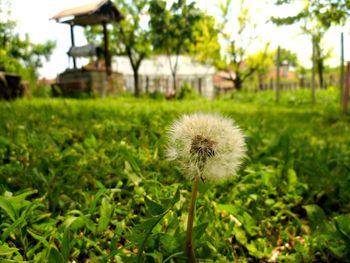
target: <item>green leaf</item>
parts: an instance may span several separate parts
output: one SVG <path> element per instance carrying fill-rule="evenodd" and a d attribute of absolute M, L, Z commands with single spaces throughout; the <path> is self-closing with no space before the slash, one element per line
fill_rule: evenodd
<path fill-rule="evenodd" d="M 73 232 L 84 227 L 85 225 L 94 235 L 96 231 L 96 227 L 95 224 L 91 219 L 84 215 L 80 213 L 80 216 L 76 217 L 77 216 L 71 216 L 67 217 L 63 224 L 65 227 L 69 227 Z"/>
<path fill-rule="evenodd" d="M 148 209 L 152 216 L 154 216 L 162 214 L 164 212 L 164 208 L 159 204 L 153 201 L 146 196 L 144 197 L 145 203 Z"/>
<path fill-rule="evenodd" d="M 315 204 L 310 204 L 312 205 L 306 205 L 302 207 L 306 210 L 308 217 L 309 218 L 311 227 L 314 231 L 318 229 L 319 226 L 320 230 L 326 230 L 327 226 L 326 222 L 327 222 L 326 216 L 324 212 L 319 206 Z"/>
<path fill-rule="evenodd" d="M 16 248 L 11 248 L 7 246 L 9 245 L 5 244 L 4 245 L 0 245 L 0 256 L 10 256 L 14 253 L 18 251 L 18 249 Z"/>
<path fill-rule="evenodd" d="M 253 236 L 257 234 L 258 230 L 258 226 L 257 226 L 256 222 L 253 217 L 246 212 L 244 212 L 243 215 L 243 227 L 245 228 L 249 235 Z"/>
<path fill-rule="evenodd" d="M 16 220 L 16 214 L 15 210 L 11 204 L 8 200 L 1 196 L 0 197 L 0 208 L 2 208 L 7 214 L 13 222 Z"/>
<path fill-rule="evenodd" d="M 107 190 L 105 186 L 98 180 L 96 178 L 95 183 L 98 187 L 100 190 Z"/>
<path fill-rule="evenodd" d="M 218 212 L 224 212 L 229 213 L 233 215 L 235 215 L 239 214 L 241 209 L 239 207 L 232 204 L 217 204 L 217 208 Z"/>
<path fill-rule="evenodd" d="M 25 192 L 22 193 L 11 197 L 9 199 L 13 202 L 19 203 L 20 201 L 24 201 L 28 196 L 38 193 L 38 190 L 34 189 L 26 189 Z"/>
<path fill-rule="evenodd" d="M 194 226 L 193 233 L 193 239 L 195 243 L 198 239 L 198 241 L 200 240 L 202 236 L 205 232 L 208 226 L 208 223 L 207 222 L 199 224 L 195 228 Z"/>
<path fill-rule="evenodd" d="M 110 203 L 110 200 L 106 197 L 105 196 L 102 200 L 100 208 L 100 216 L 98 224 L 97 231 L 100 232 L 105 231 L 109 224 L 111 218 L 114 211 L 114 205 Z"/>
<path fill-rule="evenodd" d="M 1 239 L 4 243 L 5 241 L 10 234 L 14 232 L 17 227 L 18 226 L 23 223 L 25 222 L 25 218 L 26 217 L 22 216 L 20 218 L 13 222 L 13 224 L 12 224 L 2 233 L 1 238 Z"/>
<path fill-rule="evenodd" d="M 91 219 L 86 216 L 84 216 L 84 222 L 88 230 L 89 229 L 95 236 L 96 231 L 96 227 L 95 222 L 91 220 Z"/>
<path fill-rule="evenodd" d="M 53 263 L 66 263 L 66 261 L 65 261 L 63 256 L 62 255 L 55 247 L 51 247 L 48 258 L 48 262 Z"/>
<path fill-rule="evenodd" d="M 165 263 L 171 260 L 172 258 L 180 256 L 184 254 L 184 252 L 177 252 L 169 256 L 165 259 L 164 259 L 163 263 Z"/>
<path fill-rule="evenodd" d="M 350 220 L 349 216 L 344 215 L 340 215 L 334 219 L 335 226 L 340 235 L 344 241 L 348 249 L 350 249 Z"/>
<path fill-rule="evenodd" d="M 128 164 L 137 175 L 137 176 L 142 177 L 140 166 L 139 167 L 138 161 L 130 151 L 130 150 L 125 147 L 120 147 L 120 149 L 119 153 L 125 158 L 126 162 L 126 164 Z"/>
<path fill-rule="evenodd" d="M 99 145 L 97 140 L 95 136 L 92 133 L 89 137 L 85 138 L 84 142 L 82 143 L 88 148 L 90 148 L 95 150 L 97 149 Z"/>
<path fill-rule="evenodd" d="M 102 187 L 98 186 L 100 189 L 94 196 L 94 199 L 91 204 L 89 210 L 89 214 L 93 214 L 95 211 L 97 204 L 104 195 L 105 194 L 106 194 L 108 190 L 106 189 L 102 189 L 100 188 Z"/>
<path fill-rule="evenodd" d="M 161 220 L 170 210 L 175 204 L 175 203 L 179 201 L 180 197 L 180 192 L 178 188 L 174 196 L 166 210 L 161 214 L 153 217 L 146 220 L 141 224 L 134 229 L 137 230 L 141 230 L 142 232 L 139 237 L 142 237 L 141 242 L 139 242 L 139 249 L 137 257 L 137 262 L 142 262 L 142 254 L 146 243 L 154 228 Z"/>
<path fill-rule="evenodd" d="M 234 233 L 237 240 L 240 244 L 245 245 L 246 245 L 248 241 L 244 230 L 242 228 L 238 227 L 237 226 L 234 230 Z"/>
<path fill-rule="evenodd" d="M 288 191 L 290 192 L 295 191 L 295 187 L 296 187 L 298 182 L 298 178 L 295 171 L 292 169 L 288 169 Z"/>
<path fill-rule="evenodd" d="M 46 248 L 50 249 L 50 245 L 47 240 L 43 237 L 39 235 L 35 234 L 35 233 L 28 229 L 27 228 L 27 232 L 35 239 L 42 243 Z"/>
<path fill-rule="evenodd" d="M 64 259 L 67 263 L 68 259 L 70 250 L 70 245 L 71 235 L 69 227 L 65 228 L 61 244 L 61 252 Z"/>

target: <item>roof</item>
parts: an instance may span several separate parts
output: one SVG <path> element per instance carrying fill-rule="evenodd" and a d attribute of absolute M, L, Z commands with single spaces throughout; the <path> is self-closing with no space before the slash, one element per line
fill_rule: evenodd
<path fill-rule="evenodd" d="M 139 75 L 144 76 L 155 77 L 172 76 L 168 56 L 160 55 L 162 56 L 157 56 L 150 59 L 144 59 L 141 64 L 139 70 Z M 191 57 L 185 56 L 179 56 L 178 60 L 177 73 L 178 76 L 196 76 L 213 75 L 215 72 L 215 68 L 209 65 L 205 65 L 195 62 Z M 133 75 L 133 71 L 129 61 L 128 57 L 125 56 L 113 57 L 112 67 L 113 71 L 119 72 L 125 75 Z M 175 61 L 176 56 L 170 56 L 173 65 Z"/>
<path fill-rule="evenodd" d="M 213 81 L 216 88 L 221 89 L 233 89 L 234 87 L 232 80 L 233 79 L 235 79 L 235 73 L 231 71 L 226 70 L 223 70 L 216 72 L 213 78 Z"/>
<path fill-rule="evenodd" d="M 123 17 L 123 16 L 113 3 L 109 0 L 100 0 L 100 1 L 73 8 L 67 9 L 60 12 L 53 16 L 52 19 L 56 20 L 57 22 L 83 26 L 99 24 L 104 22 L 107 23 L 107 22 L 120 21 Z"/>
<path fill-rule="evenodd" d="M 214 76 L 214 81 L 222 81 L 227 80 L 232 81 L 230 80 L 235 79 L 236 76 L 234 72 L 226 70 L 223 70 L 216 72 Z"/>

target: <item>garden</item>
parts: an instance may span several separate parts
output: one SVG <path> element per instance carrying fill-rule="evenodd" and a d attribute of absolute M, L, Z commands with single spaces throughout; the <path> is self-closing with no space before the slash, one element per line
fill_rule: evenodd
<path fill-rule="evenodd" d="M 350 262 L 350 117 L 348 111 L 350 80 L 350 59 L 348 55 L 350 4 L 348 0 L 260 1 L 245 0 L 233 1 L 100 0 L 89 4 L 82 1 L 36 0 L 41 12 L 31 12 L 30 1 L 0 0 L 0 263 L 116 263 L 273 262 Z"/>
<path fill-rule="evenodd" d="M 22 99 L 0 103 L 0 262 L 188 262 L 185 250 L 186 229 L 192 184 L 178 164 L 167 159 L 168 131 L 173 122 L 184 114 L 199 112 L 220 114 L 240 127 L 244 135 L 247 149 L 246 157 L 235 177 L 222 181 L 200 180 L 193 232 L 193 248 L 198 262 L 348 262 L 350 257 L 350 195 L 349 191 L 350 175 L 350 117 L 340 114 L 338 90 L 330 89 L 317 91 L 317 104 L 310 104 L 310 90 L 284 91 L 279 104 L 275 104 L 273 92 L 240 92 L 212 101 L 206 99 L 168 100 L 162 99 L 123 97 L 100 100 L 52 99 Z"/>

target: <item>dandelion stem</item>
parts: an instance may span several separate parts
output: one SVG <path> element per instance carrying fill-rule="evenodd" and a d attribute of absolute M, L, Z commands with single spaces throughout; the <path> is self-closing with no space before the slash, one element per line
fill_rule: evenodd
<path fill-rule="evenodd" d="M 193 225 L 195 213 L 195 207 L 197 194 L 198 190 L 199 180 L 200 176 L 196 176 L 193 182 L 191 200 L 188 217 L 187 226 L 187 233 L 186 246 L 186 250 L 188 258 L 188 262 L 193 263 L 197 262 L 196 261 L 195 255 L 193 247 L 193 240 L 192 236 L 193 230 Z"/>

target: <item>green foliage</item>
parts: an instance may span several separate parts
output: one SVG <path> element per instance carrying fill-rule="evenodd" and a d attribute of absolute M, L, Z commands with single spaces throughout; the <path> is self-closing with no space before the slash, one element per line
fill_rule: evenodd
<path fill-rule="evenodd" d="M 147 8 L 149 3 L 145 0 L 137 0 L 133 1 L 119 0 L 115 0 L 116 5 L 124 17 L 120 22 L 113 26 L 112 33 L 109 40 L 112 54 L 125 55 L 128 57 L 134 74 L 134 92 L 136 96 L 139 96 L 141 92 L 139 85 L 138 76 L 139 67 L 144 59 L 150 56 L 151 51 L 150 32 L 148 27 L 144 25 L 144 21 L 147 21 L 148 17 Z M 95 42 L 100 39 L 101 33 L 101 26 L 94 26 L 92 27 L 88 27 L 84 32 L 89 42 Z"/>
<path fill-rule="evenodd" d="M 194 2 L 188 4 L 184 1 L 180 0 L 181 1 L 175 1 L 168 9 L 166 1 L 151 1 L 150 6 L 150 25 L 152 32 L 152 42 L 154 49 L 161 53 L 164 53 L 168 55 L 172 54 L 177 55 L 187 53 L 189 52 L 189 48 L 191 43 L 195 25 L 201 20 L 202 12 L 196 7 Z"/>
<path fill-rule="evenodd" d="M 221 1 L 219 6 L 222 18 L 221 25 L 221 37 L 226 42 L 224 51 L 216 63 L 217 67 L 227 70 L 231 70 L 234 74 L 235 78 L 232 79 L 235 89 L 242 90 L 244 82 L 254 74 L 257 73 L 261 75 L 261 71 L 265 71 L 265 66 L 270 63 L 267 52 L 270 43 L 266 43 L 262 51 L 257 54 L 249 56 L 249 49 L 252 43 L 257 39 L 256 32 L 256 25 L 254 24 L 250 15 L 248 7 L 245 0 L 240 1 L 239 9 L 240 11 L 236 19 L 237 25 L 235 28 L 233 37 L 230 30 L 231 26 L 229 25 L 230 11 L 232 8 L 232 0 Z"/>
<path fill-rule="evenodd" d="M 5 3 L 0 2 L 0 70 L 16 73 L 20 74 L 22 78 L 34 82 L 37 76 L 37 72 L 38 68 L 42 67 L 42 60 L 44 59 L 48 60 L 52 52 L 55 47 L 55 43 L 52 41 L 48 41 L 43 44 L 35 44 L 31 42 L 27 34 L 24 39 L 20 37 L 18 33 L 16 33 L 16 22 L 9 19 L 10 13 L 4 7 Z"/>
<path fill-rule="evenodd" d="M 140 92 L 138 80 L 138 71 L 141 64 L 142 60 L 150 55 L 151 49 L 150 34 L 149 29 L 144 27 L 142 24 L 142 18 L 146 15 L 147 9 L 147 1 L 143 0 L 139 0 L 130 2 L 123 0 L 119 0 L 115 3 L 124 15 L 125 13 L 125 18 L 119 23 L 118 27 L 114 30 L 112 43 L 119 44 L 118 48 L 120 52 L 127 55 L 128 57 L 134 73 L 134 77 L 135 95 L 139 96 Z"/>
<path fill-rule="evenodd" d="M 157 91 L 154 91 L 146 95 L 149 97 L 149 98 L 157 100 L 164 100 L 165 98 L 165 94 L 162 92 L 155 90 Z"/>
<path fill-rule="evenodd" d="M 189 49 L 189 53 L 198 61 L 205 64 L 210 65 L 216 65 L 220 57 L 221 47 L 219 41 L 219 35 L 220 29 L 216 22 L 215 18 L 211 16 L 204 15 L 201 19 L 195 23 L 194 28 L 192 34 L 191 41 Z"/>
<path fill-rule="evenodd" d="M 47 99 L 20 100 L 2 103 L 0 110 L 0 258 L 4 262 L 186 262 L 184 246 L 191 182 L 185 180 L 179 168 L 164 159 L 165 135 L 170 123 L 181 114 L 196 111 L 216 111 L 235 119 L 245 132 L 248 148 L 248 158 L 239 175 L 231 180 L 215 185 L 200 182 L 194 233 L 194 245 L 197 258 L 201 261 L 226 262 L 247 262 L 268 261 L 275 254 L 277 262 L 348 262 L 350 249 L 349 168 L 350 158 L 349 117 L 338 115 L 338 94 L 335 90 L 319 91 L 316 105 L 310 105 L 310 90 L 282 93 L 280 105 L 274 105 L 274 92 L 246 93 L 235 93 L 233 98 L 208 101 L 203 99 L 174 101 L 126 98 L 98 100 L 69 100 Z"/>
<path fill-rule="evenodd" d="M 325 60 L 330 57 L 331 51 L 325 49 L 323 40 L 325 33 L 329 30 L 331 26 L 343 24 L 345 23 L 350 14 L 350 2 L 346 0 L 335 1 L 329 0 L 324 1 L 322 0 L 307 0 L 297 14 L 293 16 L 283 17 L 271 17 L 272 22 L 278 25 L 288 25 L 300 23 L 302 32 L 310 36 L 315 53 L 314 56 L 315 68 L 318 74 L 320 86 L 324 87 L 323 75 L 325 66 L 324 65 Z M 292 3 L 287 0 L 277 0 L 276 5 L 287 5 Z"/>
<path fill-rule="evenodd" d="M 187 82 L 184 82 L 180 89 L 180 91 L 176 94 L 176 98 L 179 100 L 190 99 L 198 99 L 200 96 L 198 92 Z"/>
<path fill-rule="evenodd" d="M 283 18 L 272 17 L 272 21 L 278 24 L 292 24 L 311 15 L 316 17 L 323 27 L 328 28 L 335 24 L 344 24 L 347 18 L 350 14 L 350 2 L 346 0 L 340 0 L 336 1 L 330 0 L 312 0 L 305 1 L 305 8 L 294 16 Z M 275 3 L 278 5 L 289 4 L 292 2 L 288 0 L 276 0 Z"/>
<path fill-rule="evenodd" d="M 205 15 L 200 9 L 196 7 L 195 2 L 192 2 L 188 4 L 186 0 L 181 0 L 175 1 L 168 9 L 166 1 L 152 0 L 149 7 L 150 19 L 149 24 L 151 32 L 151 38 L 153 49 L 156 54 L 166 54 L 168 57 L 171 70 L 173 77 L 173 89 L 177 91 L 176 81 L 178 58 L 180 54 L 189 54 L 194 51 L 196 44 L 198 45 L 198 53 L 201 53 L 202 57 L 201 59 L 206 59 L 216 55 L 218 52 L 218 37 L 212 34 L 218 34 L 214 28 L 214 22 L 211 17 Z M 204 54 L 203 44 L 209 44 L 215 48 L 211 53 Z M 170 58 L 175 55 L 175 60 Z"/>

